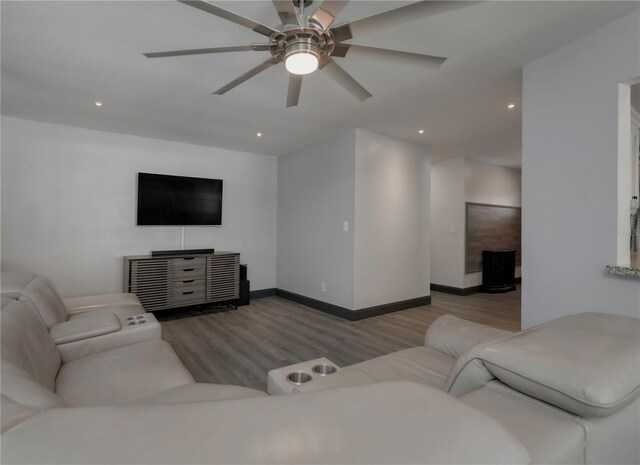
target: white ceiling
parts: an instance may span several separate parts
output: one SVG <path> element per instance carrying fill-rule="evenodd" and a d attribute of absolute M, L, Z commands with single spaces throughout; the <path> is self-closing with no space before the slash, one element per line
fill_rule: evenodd
<path fill-rule="evenodd" d="M 211 92 L 267 58 L 269 52 L 248 52 L 147 60 L 141 52 L 264 42 L 262 35 L 173 1 L 135 1 L 23 2 L 1 1 L 2 76 L 2 113 L 22 118 L 259 153 L 279 155 L 329 137 L 343 129 L 357 127 L 430 146 L 435 159 L 462 155 L 508 166 L 520 166 L 521 128 L 521 66 L 639 7 L 637 2 L 523 2 L 485 2 L 360 37 L 353 42 L 448 57 L 442 68 L 432 71 L 409 65 L 352 58 L 336 60 L 375 96 L 362 104 L 319 71 L 305 79 L 298 108 L 285 109 L 287 74 L 282 64 L 263 73 L 223 96 L 210 96 Z M 215 2 L 244 15 L 274 26 L 279 22 L 270 1 Z M 338 23 L 394 8 L 410 2 L 353 0 L 341 14 Z M 518 105 L 514 111 L 506 110 L 508 101 Z M 93 105 L 95 99 L 105 102 L 101 109 Z"/>

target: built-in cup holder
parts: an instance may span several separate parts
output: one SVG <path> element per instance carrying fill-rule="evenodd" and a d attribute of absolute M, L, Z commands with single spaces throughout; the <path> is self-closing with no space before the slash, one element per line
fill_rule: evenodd
<path fill-rule="evenodd" d="M 309 381 L 313 378 L 312 377 L 309 373 L 303 372 L 291 372 L 287 377 L 288 380 L 293 383 L 297 385 L 300 385 Z"/>
<path fill-rule="evenodd" d="M 329 375 L 334 373 L 338 370 L 335 366 L 328 364 L 319 364 L 317 365 L 316 365 L 312 368 L 313 372 L 321 376 L 324 376 Z"/>

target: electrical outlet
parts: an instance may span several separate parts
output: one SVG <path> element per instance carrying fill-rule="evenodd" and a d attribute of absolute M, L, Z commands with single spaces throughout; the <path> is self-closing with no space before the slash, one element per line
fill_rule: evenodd
<path fill-rule="evenodd" d="M 348 232 L 349 230 L 349 223 L 348 221 L 344 221 L 343 224 L 343 232 Z"/>
<path fill-rule="evenodd" d="M 326 286 L 325 282 L 321 282 L 321 292 L 326 292 Z"/>

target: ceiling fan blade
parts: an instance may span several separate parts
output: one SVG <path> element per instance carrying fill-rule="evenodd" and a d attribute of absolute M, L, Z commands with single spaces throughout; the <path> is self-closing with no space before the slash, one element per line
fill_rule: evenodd
<path fill-rule="evenodd" d="M 281 61 L 280 58 L 272 57 L 272 58 L 260 64 L 229 83 L 221 88 L 212 93 L 212 95 L 222 95 L 251 78 L 277 64 Z"/>
<path fill-rule="evenodd" d="M 420 1 L 399 8 L 360 19 L 331 28 L 331 31 L 336 42 L 341 42 L 383 28 L 438 14 L 468 6 L 480 2 L 472 1 Z"/>
<path fill-rule="evenodd" d="M 363 101 L 373 96 L 341 67 L 334 62 L 331 58 L 327 58 L 322 70 L 335 81 L 361 101 Z"/>
<path fill-rule="evenodd" d="M 303 75 L 296 75 L 290 73 L 289 78 L 288 90 L 287 97 L 287 102 L 286 106 L 287 108 L 298 105 L 299 98 L 303 79 Z"/>
<path fill-rule="evenodd" d="M 393 50 L 353 44 L 336 44 L 331 56 L 334 57 L 358 56 L 376 58 L 383 58 L 392 59 L 398 61 L 404 61 L 411 64 L 424 66 L 432 68 L 438 68 L 447 58 Z"/>
<path fill-rule="evenodd" d="M 291 0 L 271 0 L 283 25 L 291 24 L 301 26 L 297 14 L 296 10 Z"/>
<path fill-rule="evenodd" d="M 142 53 L 148 58 L 154 58 L 167 57 L 191 55 L 208 54 L 245 51 L 269 51 L 269 44 L 250 44 L 252 45 L 232 46 L 227 46 L 210 48 L 194 49 L 188 49 L 171 51 Z"/>
<path fill-rule="evenodd" d="M 278 31 L 270 26 L 263 24 L 242 16 L 230 11 L 201 0 L 178 0 L 179 2 L 217 16 L 240 25 L 251 29 L 256 32 L 269 37 L 273 34 L 278 33 Z"/>
<path fill-rule="evenodd" d="M 331 25 L 339 14 L 347 4 L 349 0 L 325 0 L 311 17 L 311 21 L 312 21 L 321 26 L 323 30 L 327 30 Z"/>

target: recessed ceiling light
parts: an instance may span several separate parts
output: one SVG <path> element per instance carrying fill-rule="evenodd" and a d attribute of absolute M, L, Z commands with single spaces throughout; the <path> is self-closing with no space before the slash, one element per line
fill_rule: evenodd
<path fill-rule="evenodd" d="M 514 109 L 516 105 L 514 103 L 510 103 L 509 105 L 508 103 L 508 109 Z"/>
<path fill-rule="evenodd" d="M 424 134 L 424 130 L 422 129 L 421 129 L 417 132 L 420 134 Z"/>
<path fill-rule="evenodd" d="M 257 132 L 256 135 L 258 137 L 262 137 L 262 133 L 261 132 Z"/>
<path fill-rule="evenodd" d="M 100 101 L 96 101 L 95 103 L 94 101 L 94 105 L 98 107 L 102 107 L 103 105 L 104 104 Z"/>

